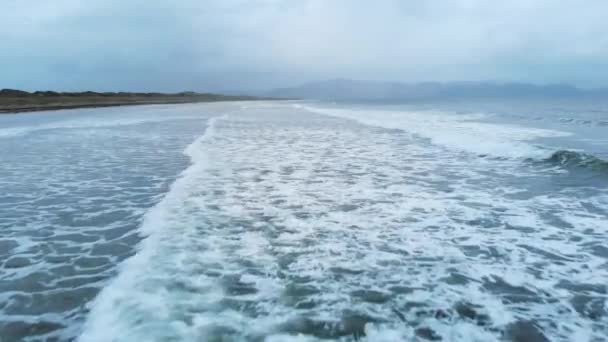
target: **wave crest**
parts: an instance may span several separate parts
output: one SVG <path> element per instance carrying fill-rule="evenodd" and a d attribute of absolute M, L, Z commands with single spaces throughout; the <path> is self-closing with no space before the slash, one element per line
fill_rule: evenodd
<path fill-rule="evenodd" d="M 607 173 L 608 175 L 608 161 L 599 158 L 590 154 L 568 150 L 558 150 L 543 161 L 569 169 L 576 168 L 582 168 L 598 172 Z"/>

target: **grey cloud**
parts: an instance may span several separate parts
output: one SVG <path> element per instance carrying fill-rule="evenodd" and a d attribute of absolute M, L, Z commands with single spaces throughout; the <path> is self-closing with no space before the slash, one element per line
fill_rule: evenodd
<path fill-rule="evenodd" d="M 258 89 L 315 79 L 341 77 L 410 81 L 431 80 L 467 80 L 496 79 L 540 82 L 573 82 L 580 85 L 605 86 L 608 78 L 608 27 L 604 23 L 608 13 L 608 2 L 601 0 L 576 1 L 570 0 L 550 0 L 494 2 L 478 0 L 411 1 L 385 0 L 372 1 L 352 0 L 215 0 L 203 1 L 47 0 L 31 1 L 5 0 L 0 16 L 0 87 L 83 89 L 220 90 Z"/>

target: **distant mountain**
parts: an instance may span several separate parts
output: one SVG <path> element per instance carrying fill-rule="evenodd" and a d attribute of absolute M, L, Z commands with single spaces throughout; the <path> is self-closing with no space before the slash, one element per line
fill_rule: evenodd
<path fill-rule="evenodd" d="M 538 85 L 523 83 L 473 82 L 456 82 L 440 83 L 436 82 L 414 83 L 384 82 L 341 79 L 336 79 L 304 84 L 296 87 L 275 89 L 268 95 L 276 97 L 302 98 L 332 100 L 412 100 L 450 98 L 481 98 L 514 97 L 554 97 L 577 96 L 608 96 L 608 90 L 604 89 L 589 91 L 565 84 Z"/>

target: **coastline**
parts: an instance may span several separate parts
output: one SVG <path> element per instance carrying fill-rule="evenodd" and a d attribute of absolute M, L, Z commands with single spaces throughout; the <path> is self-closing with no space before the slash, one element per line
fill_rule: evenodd
<path fill-rule="evenodd" d="M 31 93 L 19 90 L 3 89 L 0 93 L 0 114 L 14 114 L 31 112 L 63 110 L 69 109 L 90 108 L 159 104 L 180 104 L 209 102 L 234 101 L 284 100 L 277 98 L 247 96 L 198 93 L 186 92 L 173 94 L 153 93 L 98 93 L 94 92 L 62 93 L 47 91 L 43 92 L 39 91 Z"/>

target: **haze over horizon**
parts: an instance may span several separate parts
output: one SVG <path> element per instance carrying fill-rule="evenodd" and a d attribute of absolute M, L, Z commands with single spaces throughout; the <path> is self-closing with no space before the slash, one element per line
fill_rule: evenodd
<path fill-rule="evenodd" d="M 495 80 L 507 82 L 566 83 L 584 88 L 608 86 L 608 41 L 604 21 L 608 13 L 608 1 L 588 0 L 584 6 L 572 0 L 558 2 L 549 0 L 492 3 L 475 0 L 428 1 L 424 2 L 381 0 L 373 4 L 364 1 L 278 0 L 178 1 L 115 1 L 42 0 L 36 3 L 8 0 L 0 14 L 0 63 L 2 67 L 1 88 L 115 91 L 120 90 L 161 91 L 260 91 L 318 80 L 338 78 L 408 82 L 435 81 L 474 81 Z"/>

